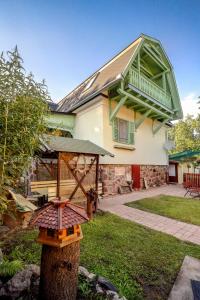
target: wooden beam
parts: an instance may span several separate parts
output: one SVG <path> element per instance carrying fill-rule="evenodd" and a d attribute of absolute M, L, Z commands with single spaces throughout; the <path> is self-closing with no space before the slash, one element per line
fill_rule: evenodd
<path fill-rule="evenodd" d="M 71 200 L 74 195 L 79 187 L 80 187 L 82 191 L 86 198 L 87 198 L 87 193 L 82 185 L 82 182 L 86 175 L 85 173 L 81 179 L 80 180 L 76 174 L 71 168 L 68 161 L 64 155 L 62 155 L 62 158 L 66 164 L 69 170 L 75 179 L 77 183 L 77 184 L 74 190 L 70 196 L 69 199 Z M 91 166 L 90 164 L 90 167 L 92 167 L 92 166 L 94 162 L 94 160 Z"/>
<path fill-rule="evenodd" d="M 95 189 L 98 196 L 98 189 L 99 175 L 99 155 L 97 155 L 96 158 L 96 172 L 95 185 Z M 96 201 L 95 211 L 95 213 L 98 208 L 98 201 Z"/>
<path fill-rule="evenodd" d="M 169 121 L 169 119 L 166 119 L 164 120 L 159 124 L 155 127 L 157 128 L 152 128 L 153 134 L 154 135 L 164 126 L 167 121 Z"/>
<path fill-rule="evenodd" d="M 168 70 L 168 68 L 157 56 L 150 48 L 145 45 L 143 48 L 144 52 L 150 56 L 162 69 L 167 70 Z"/>
<path fill-rule="evenodd" d="M 160 57 L 157 56 L 159 55 L 155 55 L 157 54 L 153 52 L 155 51 L 151 51 L 153 50 L 149 47 L 150 46 L 146 44 L 144 47 L 145 48 L 149 51 L 152 56 L 154 56 L 157 61 L 166 69 L 168 69 L 168 68 L 165 64 L 160 58 Z"/>
<path fill-rule="evenodd" d="M 140 93 L 142 97 L 143 96 L 146 99 L 152 102 L 152 107 L 154 103 L 155 105 L 159 106 L 166 111 L 168 111 L 171 115 L 173 112 L 174 111 L 170 109 L 166 106 L 157 100 L 153 98 L 141 90 L 140 90 L 133 85 L 132 84 L 128 84 L 128 88 L 129 86 L 131 90 L 137 93 Z"/>
<path fill-rule="evenodd" d="M 56 194 L 57 198 L 61 199 L 60 198 L 60 186 L 61 170 L 61 154 L 62 153 L 58 152 L 57 165 L 57 187 Z"/>
<path fill-rule="evenodd" d="M 88 169 L 85 173 L 80 179 L 77 183 L 77 185 L 74 190 L 71 194 L 69 198 L 71 200 L 75 194 L 79 187 L 81 187 L 81 185 L 84 179 L 90 171 L 96 159 L 94 159 L 90 165 Z"/>
<path fill-rule="evenodd" d="M 151 80 L 155 79 L 162 76 L 163 74 L 167 72 L 168 71 L 164 71 L 162 72 L 161 72 L 157 74 L 152 77 L 151 76 Z"/>
<path fill-rule="evenodd" d="M 156 52 L 160 58 L 161 56 L 161 54 L 157 48 L 152 44 L 151 44 L 150 48 L 151 47 L 155 50 L 153 51 L 157 51 Z"/>
<path fill-rule="evenodd" d="M 53 176 L 52 169 L 47 165 L 49 164 L 47 164 L 43 161 L 41 157 L 37 156 L 37 157 L 40 161 L 40 164 L 44 166 L 52 178 L 53 177 L 52 174 Z M 37 172 L 38 173 L 38 162 L 36 162 Z M 37 175 L 38 178 L 38 174 Z"/>
<path fill-rule="evenodd" d="M 108 100 L 109 102 L 109 117 L 110 117 L 112 110 L 112 105 L 110 97 Z"/>
<path fill-rule="evenodd" d="M 149 115 L 151 112 L 151 110 L 148 110 L 146 113 L 141 116 L 141 118 L 136 121 L 135 122 L 135 129 L 138 129 L 139 127 Z"/>
<path fill-rule="evenodd" d="M 133 55 L 128 64 L 126 67 L 126 68 L 122 74 L 124 78 L 125 78 L 130 68 L 130 67 L 133 63 L 136 58 L 138 53 L 139 53 L 142 46 L 143 46 L 144 40 L 145 39 L 141 39 L 139 43 L 137 45 Z"/>
<path fill-rule="evenodd" d="M 140 78 L 140 52 L 138 52 L 138 56 L 137 63 L 138 67 L 138 71 L 139 85 L 139 89 L 140 87 L 140 81 L 141 83 Z"/>
<path fill-rule="evenodd" d="M 164 72 L 162 75 L 162 85 L 165 92 L 166 90 L 166 77 Z"/>
<path fill-rule="evenodd" d="M 145 69 L 145 71 L 149 73 L 150 76 L 153 76 L 153 74 L 151 70 L 150 70 L 148 65 L 147 62 L 146 63 L 144 59 L 141 59 L 141 61 L 143 65 L 140 66 L 144 69 Z"/>
<path fill-rule="evenodd" d="M 121 99 L 116 106 L 112 112 L 111 111 L 110 118 L 110 122 L 112 122 L 112 121 L 116 116 L 121 107 L 124 105 L 128 97 L 126 96 L 122 97 Z"/>
<path fill-rule="evenodd" d="M 168 76 L 171 74 L 167 73 L 166 76 L 166 80 L 167 80 L 171 95 L 172 95 L 172 99 L 173 99 L 174 93 L 174 91 L 171 85 L 170 77 Z"/>
<path fill-rule="evenodd" d="M 171 119 L 172 119 L 172 116 L 170 116 L 158 109 L 145 102 L 140 99 L 139 99 L 131 94 L 127 93 L 128 92 L 121 90 L 123 89 L 118 89 L 118 93 L 124 96 L 126 96 L 131 99 L 135 102 L 147 108 L 152 110 L 153 111 L 166 118 Z"/>

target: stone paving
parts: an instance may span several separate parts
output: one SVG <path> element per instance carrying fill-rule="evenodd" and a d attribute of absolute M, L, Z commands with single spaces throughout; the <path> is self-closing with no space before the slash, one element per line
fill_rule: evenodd
<path fill-rule="evenodd" d="M 182 186 L 176 185 L 167 185 L 161 187 L 148 189 L 143 191 L 136 191 L 129 194 L 119 195 L 114 196 L 105 198 L 102 200 L 100 202 L 99 208 L 104 211 L 108 211 L 121 217 L 140 224 L 155 230 L 172 235 L 181 240 L 188 241 L 200 245 L 200 226 L 193 225 L 158 215 L 133 208 L 123 205 L 125 203 L 134 201 L 148 197 L 156 196 L 161 194 L 177 196 L 184 196 L 185 191 Z"/>

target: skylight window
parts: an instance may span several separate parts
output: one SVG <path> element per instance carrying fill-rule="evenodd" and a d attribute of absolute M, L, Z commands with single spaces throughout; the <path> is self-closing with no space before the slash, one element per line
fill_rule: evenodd
<path fill-rule="evenodd" d="M 85 87 L 84 91 L 85 91 L 91 87 L 98 75 L 98 73 L 96 73 L 93 77 L 89 79 L 89 80 Z"/>

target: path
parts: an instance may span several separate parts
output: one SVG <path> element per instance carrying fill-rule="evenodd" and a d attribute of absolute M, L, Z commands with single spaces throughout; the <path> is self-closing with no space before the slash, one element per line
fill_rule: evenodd
<path fill-rule="evenodd" d="M 179 186 L 173 185 L 169 185 L 143 191 L 134 192 L 130 194 L 123 195 L 119 195 L 103 199 L 100 204 L 100 210 L 107 211 L 129 220 L 140 224 L 155 230 L 172 235 L 181 240 L 188 241 L 200 245 L 200 226 L 190 224 L 179 221 L 166 217 L 147 212 L 137 209 L 133 208 L 123 205 L 125 203 L 135 201 L 146 197 L 150 197 L 162 194 L 168 195 L 179 196 L 183 196 L 185 192 L 183 188 Z"/>

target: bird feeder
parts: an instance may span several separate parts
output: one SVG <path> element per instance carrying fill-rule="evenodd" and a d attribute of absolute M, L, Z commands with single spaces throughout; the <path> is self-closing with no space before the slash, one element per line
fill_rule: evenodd
<path fill-rule="evenodd" d="M 39 243 L 51 246 L 59 247 L 61 248 L 81 239 L 83 237 L 80 224 L 88 221 L 87 215 L 84 209 L 81 207 L 71 203 L 67 200 L 62 201 L 56 200 L 49 203 L 37 211 L 35 215 L 31 221 L 31 225 L 35 225 L 39 227 L 39 235 L 37 239 Z"/>
<path fill-rule="evenodd" d="M 36 211 L 36 212 L 30 223 L 31 225 L 35 225 L 39 227 L 39 234 L 37 241 L 43 245 L 42 249 L 40 282 L 39 299 L 48 300 L 58 299 L 61 300 L 76 300 L 77 284 L 80 250 L 80 240 L 83 237 L 80 224 L 89 221 L 87 214 L 83 208 L 77 205 L 71 203 L 67 200 L 62 201 L 60 200 L 54 200 Z"/>

